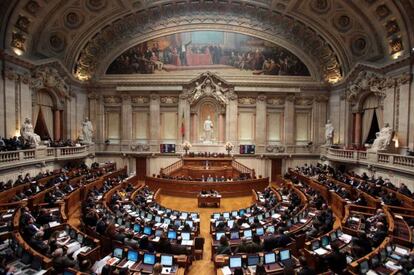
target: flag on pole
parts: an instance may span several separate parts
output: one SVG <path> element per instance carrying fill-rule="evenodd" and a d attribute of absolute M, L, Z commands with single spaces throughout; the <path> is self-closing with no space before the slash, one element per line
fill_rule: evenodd
<path fill-rule="evenodd" d="M 185 133 L 185 124 L 184 111 L 182 114 L 181 130 L 182 139 L 184 139 Z"/>

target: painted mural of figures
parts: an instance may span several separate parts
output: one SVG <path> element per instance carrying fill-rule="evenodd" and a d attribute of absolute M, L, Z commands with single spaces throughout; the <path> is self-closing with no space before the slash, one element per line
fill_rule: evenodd
<path fill-rule="evenodd" d="M 265 74 L 266 75 L 287 75 L 310 76 L 309 71 L 302 61 L 286 49 L 279 46 L 251 36 L 229 32 L 213 31 L 196 31 L 173 34 L 161 37 L 142 43 L 129 49 L 114 60 L 107 70 L 107 74 L 159 73 L 161 71 L 174 72 L 174 71 L 205 68 L 224 69 L 239 69 L 243 71 L 248 71 L 255 75 Z"/>

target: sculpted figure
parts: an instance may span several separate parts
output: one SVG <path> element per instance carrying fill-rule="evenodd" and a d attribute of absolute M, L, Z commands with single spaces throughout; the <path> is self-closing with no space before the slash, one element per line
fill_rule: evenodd
<path fill-rule="evenodd" d="M 37 147 L 41 141 L 40 136 L 35 133 L 34 132 L 34 128 L 32 124 L 31 125 L 31 120 L 30 118 L 26 118 L 20 130 L 20 133 L 23 138 L 26 142 L 30 144 L 31 147 Z"/>
<path fill-rule="evenodd" d="M 388 123 L 385 123 L 384 127 L 378 132 L 376 133 L 376 137 L 370 150 L 375 152 L 379 150 L 385 150 L 391 142 L 392 138 L 393 131 L 391 127 L 390 127 Z"/>
<path fill-rule="evenodd" d="M 82 122 L 82 137 L 83 143 L 88 143 L 86 144 L 94 143 L 92 142 L 93 130 L 93 126 L 91 122 L 88 118 L 85 118 L 84 122 Z"/>
<path fill-rule="evenodd" d="M 333 144 L 333 140 L 334 128 L 330 120 L 328 120 L 326 125 L 325 126 L 325 131 L 326 145 L 331 145 Z"/>
<path fill-rule="evenodd" d="M 207 116 L 207 118 L 204 122 L 204 127 L 203 125 L 204 133 L 204 141 L 207 142 L 211 142 L 213 129 L 213 124 L 210 118 L 210 116 Z"/>

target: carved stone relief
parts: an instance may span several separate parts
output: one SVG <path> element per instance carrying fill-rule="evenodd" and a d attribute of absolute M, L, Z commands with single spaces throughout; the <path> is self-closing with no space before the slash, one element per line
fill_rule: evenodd
<path fill-rule="evenodd" d="M 131 100 L 133 104 L 145 104 L 149 103 L 149 97 L 139 96 L 133 96 Z"/>
<path fill-rule="evenodd" d="M 104 103 L 109 104 L 120 104 L 122 101 L 121 97 L 116 96 L 112 96 L 112 95 L 110 96 L 104 96 Z"/>

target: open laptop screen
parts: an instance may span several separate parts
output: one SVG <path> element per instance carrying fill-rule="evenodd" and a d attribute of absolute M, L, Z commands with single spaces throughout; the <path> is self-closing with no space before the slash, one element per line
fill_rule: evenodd
<path fill-rule="evenodd" d="M 130 261 L 137 262 L 138 260 L 138 252 L 133 250 L 129 250 L 128 253 L 127 257 L 128 261 Z"/>
<path fill-rule="evenodd" d="M 143 263 L 149 265 L 153 265 L 155 264 L 155 260 L 156 260 L 155 254 L 145 253 L 144 252 L 144 256 Z"/>
<path fill-rule="evenodd" d="M 169 266 L 167 267 L 169 267 L 173 265 L 173 256 L 167 255 L 161 255 L 161 263 L 163 267 Z"/>
<path fill-rule="evenodd" d="M 232 268 L 240 268 L 242 265 L 242 260 L 241 256 L 237 256 L 235 257 L 230 257 L 229 262 L 229 267 Z"/>

